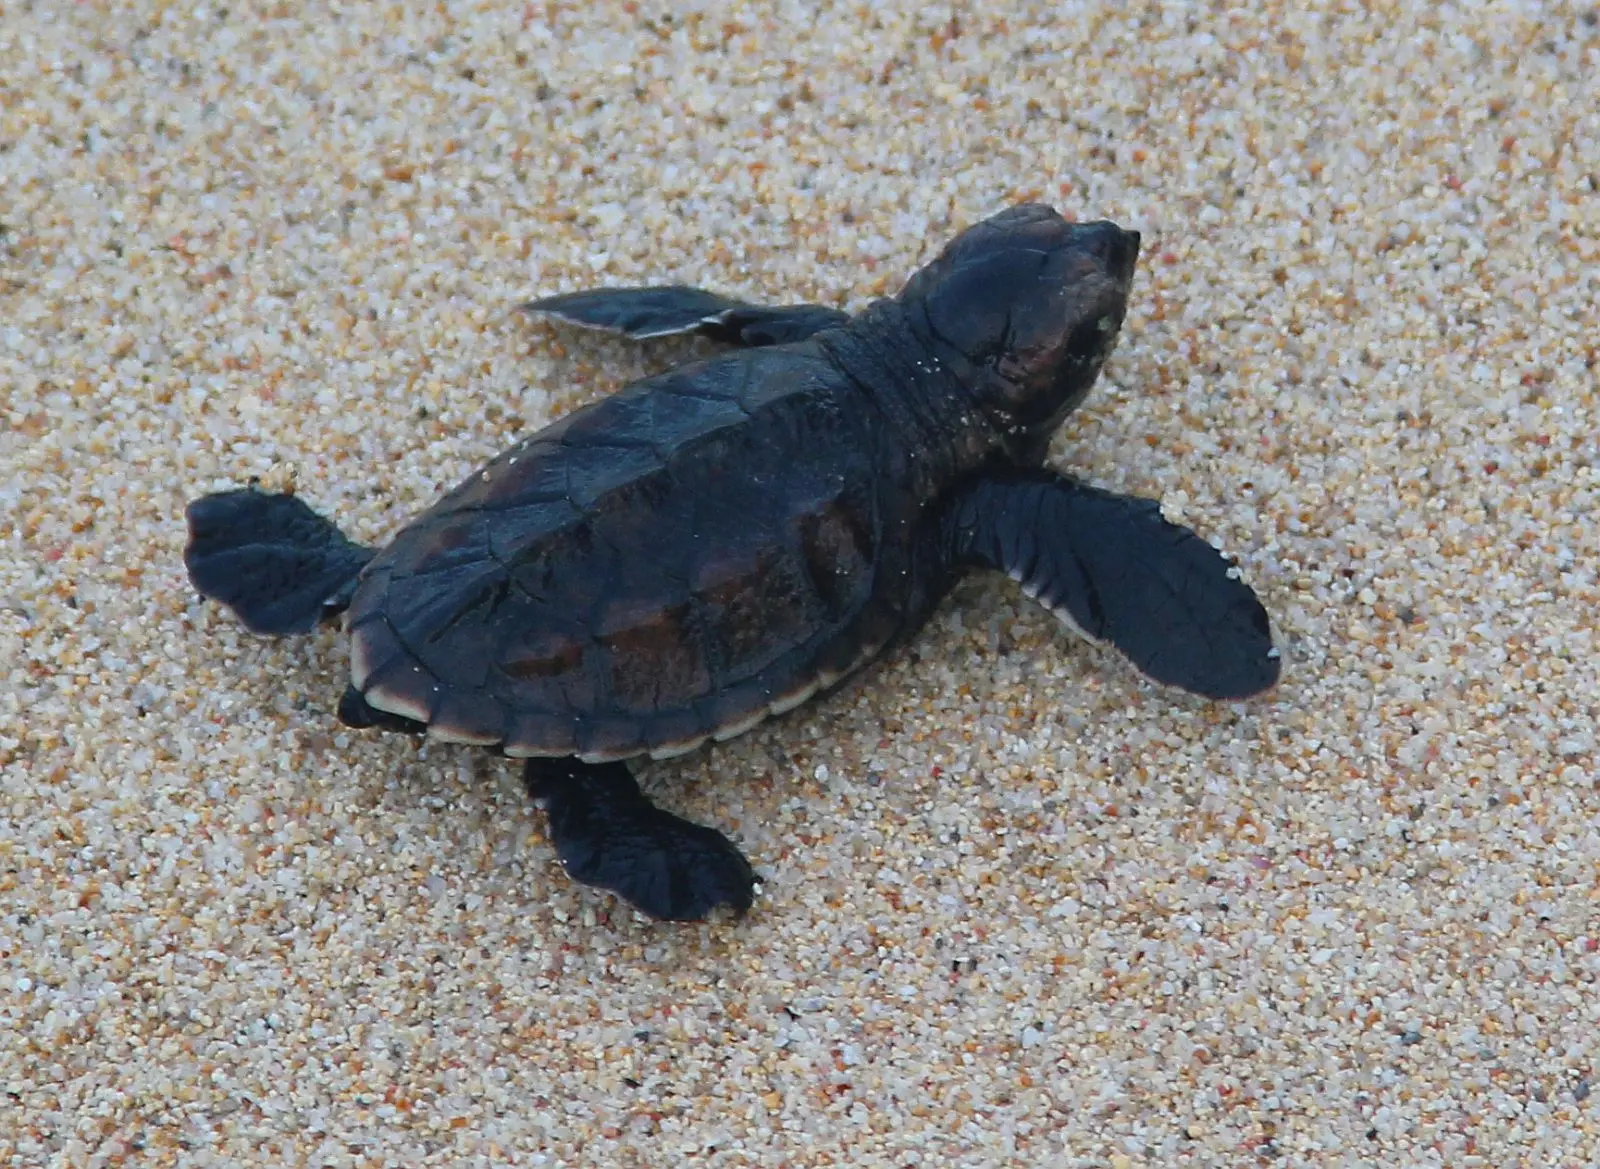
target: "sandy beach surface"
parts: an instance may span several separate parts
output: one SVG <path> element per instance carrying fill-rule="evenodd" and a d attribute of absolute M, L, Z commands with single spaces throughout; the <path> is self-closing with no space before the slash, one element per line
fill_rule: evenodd
<path fill-rule="evenodd" d="M 756 3 L 0 4 L 0 1166 L 1411 1166 L 1584 1169 L 1600 1164 L 1599 484 L 1600 10 L 1588 3 L 1222 5 L 1082 2 L 969 5 Z M 512 764 L 483 751 L 344 729 L 332 716 L 348 663 L 338 630 L 272 642 L 196 596 L 182 570 L 185 502 L 253 477 L 295 489 L 361 541 L 378 542 L 518 435 L 708 344 L 630 345 L 527 321 L 514 307 L 529 296 L 602 284 L 683 281 L 750 298 L 862 307 L 898 284 L 963 226 L 1025 198 L 1141 230 L 1145 245 L 1120 348 L 1050 461 L 1105 487 L 1148 495 L 1234 555 L 1272 613 L 1287 667 L 1280 687 L 1256 701 L 1214 704 L 1147 683 L 1115 654 L 1077 641 L 1003 578 L 966 581 L 919 640 L 834 695 L 725 745 L 641 772 L 663 804 L 730 832 L 766 881 L 744 922 L 658 926 L 563 877 Z"/>

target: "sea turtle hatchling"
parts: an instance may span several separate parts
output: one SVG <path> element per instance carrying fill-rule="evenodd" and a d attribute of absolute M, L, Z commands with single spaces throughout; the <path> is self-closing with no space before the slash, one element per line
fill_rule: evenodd
<path fill-rule="evenodd" d="M 1088 392 L 1119 333 L 1141 237 L 1109 222 L 1071 223 L 1044 205 L 1018 205 L 964 231 L 900 290 L 854 316 L 823 306 L 759 307 L 684 287 L 605 289 L 551 297 L 523 306 L 538 315 L 640 338 L 697 331 L 738 348 L 634 382 L 511 446 L 376 550 L 355 544 L 298 498 L 249 488 L 204 496 L 189 504 L 186 566 L 198 591 L 231 607 L 253 632 L 298 634 L 341 612 L 350 641 L 350 680 L 337 713 L 346 725 L 408 731 L 524 757 L 526 786 L 547 811 L 549 837 L 572 879 L 611 890 L 656 919 L 699 920 L 719 906 L 748 910 L 756 877 L 740 851 L 719 832 L 672 815 L 646 800 L 623 760 L 666 757 L 734 736 L 828 688 L 920 629 L 964 569 L 998 569 L 1081 633 L 1115 646 L 1150 678 L 1218 699 L 1245 698 L 1275 684 L 1281 668 L 1264 608 L 1225 558 L 1192 532 L 1163 519 L 1156 503 L 1101 491 L 1042 465 L 1052 435 Z"/>

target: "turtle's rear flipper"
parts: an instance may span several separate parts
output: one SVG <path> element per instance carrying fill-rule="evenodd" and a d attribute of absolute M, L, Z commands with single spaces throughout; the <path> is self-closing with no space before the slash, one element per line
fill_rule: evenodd
<path fill-rule="evenodd" d="M 529 759 L 524 774 L 530 794 L 545 805 L 551 839 L 571 879 L 612 891 L 648 915 L 660 920 L 700 921 L 718 906 L 730 906 L 740 917 L 751 907 L 756 878 L 749 864 L 735 846 L 716 830 L 686 821 L 649 803 L 624 763 L 589 764 L 573 758 Z"/>
<path fill-rule="evenodd" d="M 525 311 L 584 327 L 620 333 L 637 340 L 695 332 L 719 342 L 752 348 L 798 341 L 849 321 L 849 314 L 821 305 L 762 307 L 682 285 L 588 290 L 535 300 L 522 306 Z"/>
<path fill-rule="evenodd" d="M 358 575 L 374 550 L 352 543 L 331 523 L 294 496 L 248 488 L 204 496 L 191 502 L 186 511 L 190 537 L 183 556 L 192 582 L 202 594 L 230 606 L 252 632 L 274 635 L 309 632 L 321 621 L 347 607 Z"/>
<path fill-rule="evenodd" d="M 956 562 L 1003 570 L 1058 616 L 1092 638 L 1111 643 L 1152 679 L 1217 699 L 1243 698 L 1267 689 L 1278 681 L 1281 666 L 1265 609 L 1228 560 L 1190 530 L 1164 520 L 1156 502 L 1101 491 L 1046 470 L 1019 472 L 977 483 L 956 501 L 946 517 L 946 539 Z"/>

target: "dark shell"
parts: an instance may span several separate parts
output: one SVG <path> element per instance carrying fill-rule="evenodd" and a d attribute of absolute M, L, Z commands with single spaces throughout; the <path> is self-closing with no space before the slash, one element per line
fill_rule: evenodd
<path fill-rule="evenodd" d="M 346 617 L 352 636 L 352 680 L 373 707 L 422 722 L 439 738 L 502 748 L 510 755 L 578 755 L 593 760 L 679 753 L 710 737 L 727 738 L 833 683 L 879 650 L 900 628 L 907 600 L 905 549 L 882 536 L 907 507 L 876 470 L 875 430 L 854 386 L 810 344 L 735 352 L 649 378 L 569 415 L 497 457 L 408 527 L 368 567 Z"/>

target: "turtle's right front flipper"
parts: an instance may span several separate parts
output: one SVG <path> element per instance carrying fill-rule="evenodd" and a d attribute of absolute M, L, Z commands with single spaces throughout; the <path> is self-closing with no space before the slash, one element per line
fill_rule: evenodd
<path fill-rule="evenodd" d="M 593 764 L 570 758 L 532 758 L 525 765 L 524 779 L 530 794 L 546 808 L 550 838 L 572 879 L 613 892 L 657 920 L 699 921 L 723 905 L 740 917 L 751 908 L 757 876 L 735 845 L 715 829 L 687 821 L 650 803 L 623 762 Z"/>
<path fill-rule="evenodd" d="M 294 496 L 248 488 L 204 496 L 191 502 L 186 510 L 190 537 L 183 556 L 193 585 L 204 595 L 228 605 L 252 632 L 273 635 L 308 632 L 321 621 L 347 608 L 359 573 L 375 552 L 351 542 L 331 523 Z"/>
<path fill-rule="evenodd" d="M 639 340 L 694 332 L 719 342 L 746 347 L 758 347 L 800 341 L 820 331 L 844 324 L 851 317 L 840 310 L 812 304 L 776 307 L 762 307 L 685 285 L 584 290 L 531 301 L 522 306 L 525 311 L 584 327 L 618 333 Z"/>
<path fill-rule="evenodd" d="M 1277 683 L 1281 665 L 1265 608 L 1227 559 L 1189 529 L 1165 520 L 1154 501 L 1106 492 L 1045 469 L 1011 471 L 971 485 L 946 512 L 944 538 L 953 562 L 1002 570 L 1059 617 L 1093 639 L 1109 642 L 1152 679 L 1216 699 L 1244 699 Z"/>

